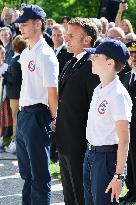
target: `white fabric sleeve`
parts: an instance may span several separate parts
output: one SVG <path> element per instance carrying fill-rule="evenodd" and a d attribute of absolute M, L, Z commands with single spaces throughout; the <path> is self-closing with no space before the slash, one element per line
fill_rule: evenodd
<path fill-rule="evenodd" d="M 43 76 L 43 86 L 46 87 L 58 87 L 58 82 L 59 68 L 59 64 L 57 59 L 54 53 L 52 56 L 52 52 L 50 55 L 46 55 L 44 56 L 43 54 L 41 64 Z"/>
<path fill-rule="evenodd" d="M 112 116 L 115 121 L 122 120 L 128 120 L 130 123 L 131 119 L 131 114 L 132 106 L 132 102 L 129 96 L 128 96 L 121 94 L 117 94 L 119 95 L 115 95 L 117 96 L 113 98 L 111 104 L 111 110 Z"/>

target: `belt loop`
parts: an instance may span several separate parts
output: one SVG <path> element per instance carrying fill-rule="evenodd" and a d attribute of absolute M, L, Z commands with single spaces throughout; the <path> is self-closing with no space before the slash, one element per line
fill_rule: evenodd
<path fill-rule="evenodd" d="M 88 143 L 87 144 L 88 150 L 92 150 L 92 146 Z"/>

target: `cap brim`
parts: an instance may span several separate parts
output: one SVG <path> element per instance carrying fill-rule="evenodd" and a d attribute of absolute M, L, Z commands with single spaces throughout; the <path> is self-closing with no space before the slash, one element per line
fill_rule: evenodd
<path fill-rule="evenodd" d="M 21 16 L 14 21 L 13 23 L 24 23 L 31 18 L 21 15 L 23 16 Z"/>
<path fill-rule="evenodd" d="M 85 48 L 84 50 L 88 53 L 95 54 L 96 50 L 96 48 Z"/>

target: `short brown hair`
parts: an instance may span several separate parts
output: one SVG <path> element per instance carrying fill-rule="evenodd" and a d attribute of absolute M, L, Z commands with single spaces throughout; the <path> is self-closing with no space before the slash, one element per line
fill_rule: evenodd
<path fill-rule="evenodd" d="M 57 23 L 53 25 L 52 30 L 54 29 L 55 30 L 61 31 L 64 35 L 65 31 L 64 27 L 60 24 Z"/>
<path fill-rule="evenodd" d="M 114 59 L 113 58 L 114 62 L 114 68 L 117 73 L 121 71 L 123 68 L 125 66 L 118 61 Z M 112 58 L 106 55 L 106 59 L 110 59 Z"/>
<path fill-rule="evenodd" d="M 119 72 L 123 69 L 124 65 L 123 65 L 119 62 L 115 60 L 114 59 L 115 66 L 114 67 L 116 72 Z"/>
<path fill-rule="evenodd" d="M 20 35 L 19 35 L 15 37 L 13 41 L 13 50 L 16 52 L 21 54 L 21 53 L 27 46 L 27 41 L 23 39 L 24 38 Z"/>
<path fill-rule="evenodd" d="M 93 21 L 87 18 L 83 18 L 77 17 L 76 18 L 72 18 L 68 23 L 70 25 L 78 25 L 83 28 L 86 34 L 91 37 L 91 46 L 93 46 L 95 41 L 96 41 L 97 37 L 97 34 L 98 30 L 96 26 Z"/>

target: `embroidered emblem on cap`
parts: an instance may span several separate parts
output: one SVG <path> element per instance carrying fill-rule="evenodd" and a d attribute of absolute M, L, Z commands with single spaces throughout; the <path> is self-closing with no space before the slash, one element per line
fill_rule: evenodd
<path fill-rule="evenodd" d="M 105 114 L 107 108 L 108 102 L 105 100 L 103 101 L 102 102 L 99 106 L 98 108 L 98 112 L 101 114 Z"/>
<path fill-rule="evenodd" d="M 130 44 L 129 42 L 130 46 L 128 48 L 129 51 L 132 52 L 136 52 L 136 43 L 135 42 L 131 42 Z"/>
<path fill-rule="evenodd" d="M 28 65 L 28 68 L 32 73 L 35 69 L 35 64 L 33 60 L 31 61 L 30 61 Z"/>

